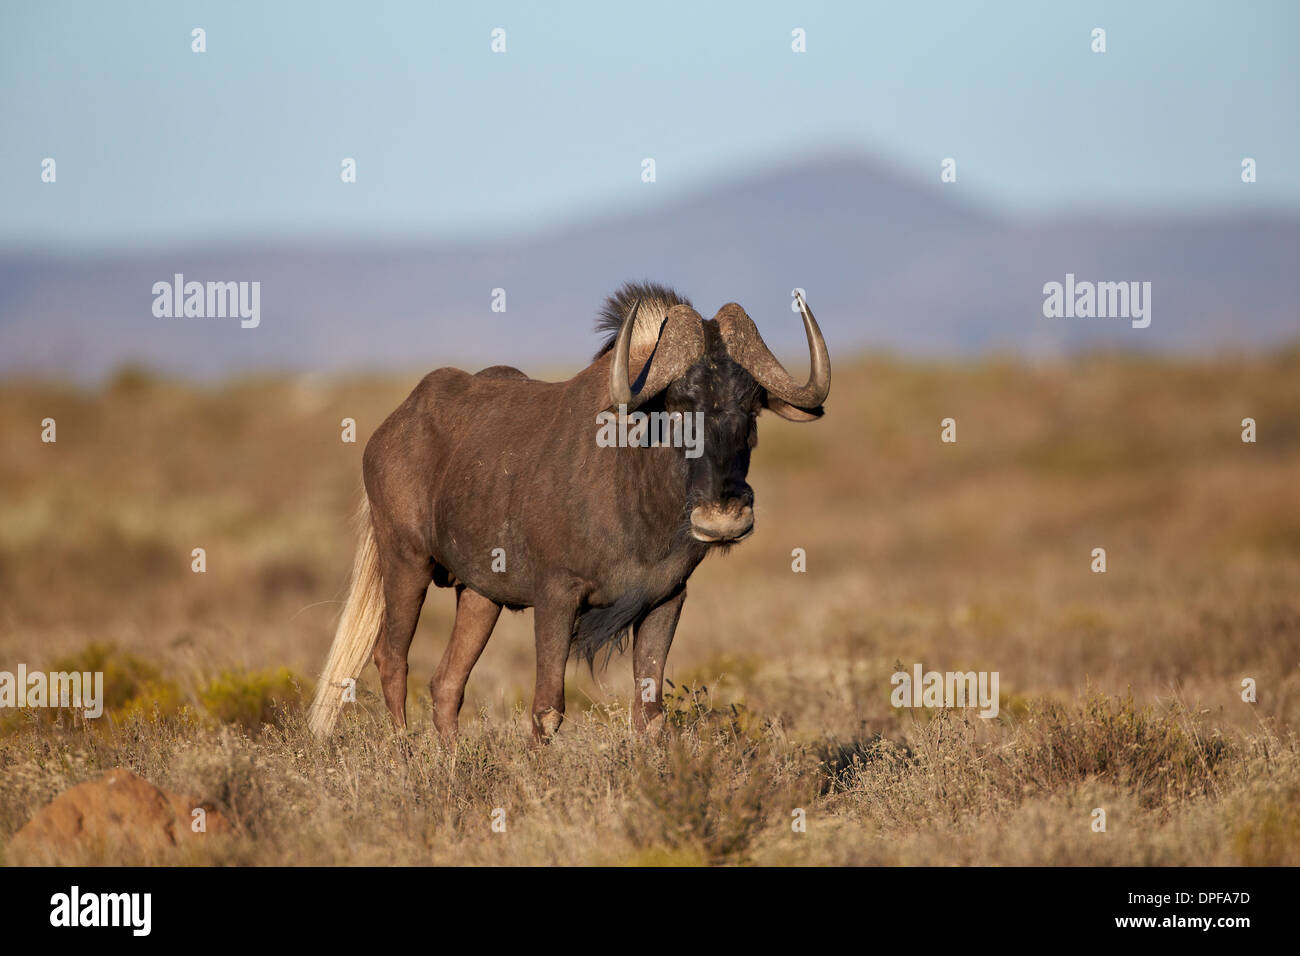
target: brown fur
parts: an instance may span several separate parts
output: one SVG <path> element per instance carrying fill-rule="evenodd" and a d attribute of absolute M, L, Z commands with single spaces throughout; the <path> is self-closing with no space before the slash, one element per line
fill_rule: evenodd
<path fill-rule="evenodd" d="M 341 626 L 320 693 L 330 694 L 345 675 L 336 668 L 357 661 L 357 647 L 372 646 L 386 701 L 396 723 L 404 727 L 408 651 L 428 585 L 457 588 L 458 604 L 452 639 L 432 683 L 436 727 L 445 738 L 453 738 L 464 686 L 502 608 L 535 608 L 537 677 L 532 733 L 541 741 L 556 733 L 564 713 L 564 668 L 573 644 L 584 628 L 595 629 L 591 648 L 634 630 L 634 725 L 643 729 L 659 714 L 663 670 L 690 574 L 712 546 L 690 535 L 691 505 L 747 510 L 753 495 L 743 481 L 750 445 L 736 451 L 738 478 L 702 483 L 692 478 L 681 449 L 669 447 L 599 447 L 597 414 L 609 407 L 611 352 L 605 351 L 570 380 L 553 384 L 531 379 L 515 369 L 497 365 L 473 375 L 449 367 L 429 373 L 373 434 L 363 456 L 363 474 L 383 596 L 383 625 L 370 633 L 346 634 Z M 726 393 L 744 396 L 729 418 L 754 421 L 762 391 L 741 367 L 727 361 L 719 334 L 708 332 L 716 355 L 703 357 L 691 370 L 695 390 L 708 389 L 719 363 L 739 383 Z M 716 327 L 676 299 L 652 304 L 645 315 L 679 314 L 698 328 Z M 338 708 L 323 705 L 318 695 L 312 722 L 318 733 L 326 733 Z M 493 570 L 494 551 L 503 550 L 506 570 Z M 722 441 L 745 442 L 744 431 Z M 653 694 L 643 693 L 645 680 L 653 681 Z"/>

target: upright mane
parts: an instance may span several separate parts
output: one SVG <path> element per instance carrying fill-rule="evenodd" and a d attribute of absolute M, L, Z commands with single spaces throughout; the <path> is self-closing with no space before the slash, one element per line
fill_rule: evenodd
<path fill-rule="evenodd" d="M 658 338 L 660 328 L 669 309 L 675 305 L 691 306 L 691 302 L 669 287 L 649 281 L 625 283 L 620 289 L 606 299 L 598 314 L 596 332 L 606 334 L 606 338 L 593 358 L 598 358 L 612 349 L 619 329 L 636 301 L 641 301 L 632 337 L 632 348 L 638 349 L 652 345 Z"/>

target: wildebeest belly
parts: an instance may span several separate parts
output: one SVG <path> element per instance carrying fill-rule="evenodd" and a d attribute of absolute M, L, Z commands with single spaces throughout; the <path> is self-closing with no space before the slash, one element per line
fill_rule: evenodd
<path fill-rule="evenodd" d="M 458 581 L 499 603 L 512 606 L 534 606 L 545 592 L 560 590 L 575 594 L 584 605 L 646 602 L 651 607 L 676 591 L 702 557 L 705 548 L 691 540 L 673 542 L 673 528 L 656 529 L 652 535 L 623 525 L 636 510 L 618 507 L 615 457 L 621 450 L 597 445 L 596 410 L 586 408 L 562 386 L 521 379 L 488 379 L 463 376 L 442 399 L 444 409 L 452 398 L 457 418 L 455 436 L 442 450 L 431 503 L 433 558 Z"/>
<path fill-rule="evenodd" d="M 461 418 L 455 442 L 444 452 L 432 500 L 434 558 L 462 582 L 500 603 L 532 605 L 542 578 L 572 551 L 573 521 L 580 521 L 584 508 L 573 492 L 582 464 L 575 460 L 585 437 L 594 448 L 594 415 L 590 437 L 576 427 L 576 422 L 557 420 L 556 411 L 562 410 L 558 386 L 526 380 L 488 378 L 474 380 L 455 398 Z"/>

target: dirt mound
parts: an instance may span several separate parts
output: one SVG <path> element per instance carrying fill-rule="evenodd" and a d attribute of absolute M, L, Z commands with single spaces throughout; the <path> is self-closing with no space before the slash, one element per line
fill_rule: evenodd
<path fill-rule="evenodd" d="M 195 799 L 160 789 L 128 770 L 117 767 L 99 778 L 71 787 L 38 812 L 16 833 L 9 847 L 11 862 L 64 862 L 90 854 L 109 856 L 107 860 L 164 854 L 191 841 L 229 833 L 232 827 L 223 815 Z"/>

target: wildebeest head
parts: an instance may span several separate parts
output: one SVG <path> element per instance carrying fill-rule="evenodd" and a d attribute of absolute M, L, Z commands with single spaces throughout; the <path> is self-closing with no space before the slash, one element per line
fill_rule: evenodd
<path fill-rule="evenodd" d="M 827 347 L 815 320 L 801 296 L 797 298 L 810 350 L 810 375 L 807 384 L 799 385 L 770 352 L 751 319 L 739 305 L 728 302 L 708 321 L 671 290 L 649 285 L 628 285 L 609 301 L 605 313 L 607 326 L 619 329 L 610 344 L 610 407 L 666 412 L 676 428 L 683 416 L 696 414 L 703 426 L 701 455 L 684 457 L 690 534 L 709 544 L 732 544 L 745 538 L 753 531 L 753 492 L 746 480 L 751 453 L 757 442 L 756 417 L 764 407 L 792 421 L 809 421 L 821 416 L 830 385 L 830 365 Z M 647 315 L 639 314 L 648 301 Z"/>

